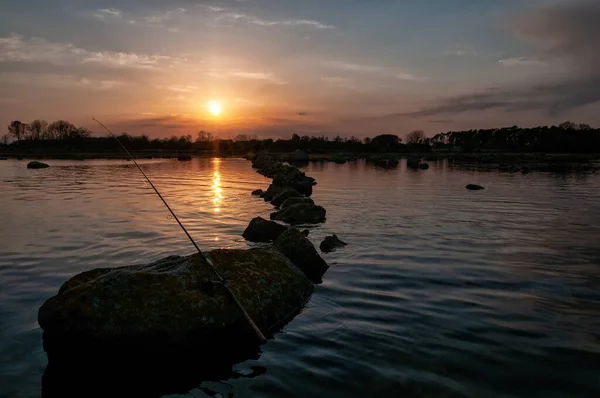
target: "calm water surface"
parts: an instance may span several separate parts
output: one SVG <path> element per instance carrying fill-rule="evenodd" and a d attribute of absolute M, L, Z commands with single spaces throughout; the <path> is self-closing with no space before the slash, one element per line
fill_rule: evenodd
<path fill-rule="evenodd" d="M 306 171 L 318 181 L 313 198 L 327 209 L 327 222 L 312 231 L 310 237 L 315 244 L 332 231 L 351 244 L 338 252 L 324 255 L 331 267 L 305 310 L 263 348 L 261 358 L 233 366 L 240 376 L 219 382 L 202 382 L 187 396 L 282 397 L 330 396 L 335 397 L 600 397 L 600 175 L 506 174 L 454 170 L 441 161 L 427 171 L 378 170 L 359 162 L 347 164 L 311 164 Z M 46 364 L 36 310 L 68 278 L 87 269 L 153 261 L 170 254 L 191 255 L 194 250 L 130 161 L 49 161 L 49 170 L 26 170 L 26 161 L 0 161 L 0 397 L 40 397 L 40 380 Z M 241 234 L 250 219 L 259 215 L 267 218 L 273 206 L 250 196 L 252 189 L 265 188 L 270 181 L 251 170 L 250 163 L 239 159 L 195 159 L 191 162 L 146 160 L 143 166 L 202 248 L 247 248 Z M 468 182 L 486 185 L 486 190 L 472 193 L 463 188 Z"/>

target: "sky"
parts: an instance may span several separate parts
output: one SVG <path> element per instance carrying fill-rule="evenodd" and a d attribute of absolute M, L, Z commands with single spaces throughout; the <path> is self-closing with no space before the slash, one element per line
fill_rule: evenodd
<path fill-rule="evenodd" d="M 0 126 L 7 126 L 12 120 L 63 119 L 101 133 L 92 118 L 98 118 L 115 131 L 163 137 L 209 131 L 223 137 L 252 133 L 264 138 L 288 137 L 293 133 L 315 135 L 371 136 L 382 133 L 402 135 L 419 128 L 429 135 L 447 130 L 557 124 L 566 120 L 600 126 L 600 56 L 595 39 L 600 36 L 600 0 L 170 0 L 27 0 L 3 0 L 0 4 Z M 208 102 L 219 102 L 224 110 L 217 117 L 209 112 Z"/>

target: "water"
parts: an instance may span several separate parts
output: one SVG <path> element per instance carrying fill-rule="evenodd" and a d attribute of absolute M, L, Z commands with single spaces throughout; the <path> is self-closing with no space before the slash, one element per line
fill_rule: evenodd
<path fill-rule="evenodd" d="M 234 365 L 237 376 L 220 382 L 202 382 L 186 396 L 285 397 L 329 396 L 334 397 L 595 397 L 600 396 L 600 207 L 599 175 L 534 173 L 526 175 L 453 170 L 442 161 L 427 171 L 408 171 L 403 162 L 398 170 L 383 171 L 360 162 L 345 164 L 311 164 L 306 171 L 318 181 L 313 198 L 327 209 L 327 222 L 311 231 L 310 239 L 317 245 L 326 234 L 336 233 L 350 245 L 324 257 L 331 266 L 306 309 L 262 349 L 261 358 Z M 130 161 L 49 161 L 50 169 L 26 170 L 24 161 L 0 161 L 0 397 L 40 397 L 40 380 L 46 364 L 36 310 L 71 275 L 93 268 L 152 261 L 171 254 L 190 255 L 194 250 Z M 145 160 L 142 165 L 203 248 L 247 248 L 240 235 L 250 219 L 259 215 L 267 217 L 273 206 L 249 195 L 252 190 L 266 187 L 270 181 L 254 172 L 247 161 L 236 159 L 195 159 L 191 162 Z M 484 184 L 486 191 L 472 192 L 463 188 L 468 183 Z"/>

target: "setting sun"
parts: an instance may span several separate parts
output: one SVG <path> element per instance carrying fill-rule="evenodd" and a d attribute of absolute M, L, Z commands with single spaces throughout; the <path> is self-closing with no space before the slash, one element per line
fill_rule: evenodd
<path fill-rule="evenodd" d="M 215 116 L 219 116 L 222 111 L 222 106 L 220 102 L 214 100 L 210 100 L 207 105 L 209 112 Z"/>

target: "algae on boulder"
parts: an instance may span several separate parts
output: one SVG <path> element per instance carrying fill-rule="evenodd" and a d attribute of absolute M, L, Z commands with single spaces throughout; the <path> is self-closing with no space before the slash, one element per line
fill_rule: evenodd
<path fill-rule="evenodd" d="M 38 314 L 38 322 L 43 330 L 44 347 L 50 363 L 77 363 L 75 361 L 95 361 L 102 358 L 112 361 L 157 361 L 166 355 L 171 358 L 202 353 L 203 360 L 258 343 L 254 333 L 224 287 L 211 281 L 215 279 L 210 267 L 200 253 L 187 257 L 171 256 L 150 264 L 114 268 L 96 269 L 74 276 L 61 287 L 57 295 L 47 300 L 41 307 Z M 291 261 L 278 251 L 263 249 L 246 250 L 214 250 L 206 253 L 257 326 L 266 335 L 309 299 L 314 286 Z"/>
<path fill-rule="evenodd" d="M 295 228 L 291 227 L 286 230 L 275 242 L 275 247 L 291 260 L 297 267 L 303 271 L 307 278 L 316 283 L 320 283 L 324 274 L 329 268 L 327 264 L 318 253 L 312 244 L 302 232 Z"/>

